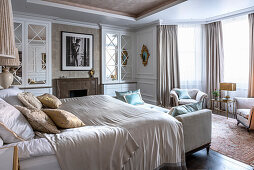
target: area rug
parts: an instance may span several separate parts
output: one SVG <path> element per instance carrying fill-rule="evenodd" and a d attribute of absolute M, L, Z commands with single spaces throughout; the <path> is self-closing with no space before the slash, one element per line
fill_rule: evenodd
<path fill-rule="evenodd" d="M 228 118 L 228 119 L 224 116 L 213 114 L 212 119 L 212 136 L 211 149 L 224 155 L 252 166 L 254 167 L 254 131 L 248 132 L 240 123 L 237 127 L 237 121 L 236 119 Z"/>

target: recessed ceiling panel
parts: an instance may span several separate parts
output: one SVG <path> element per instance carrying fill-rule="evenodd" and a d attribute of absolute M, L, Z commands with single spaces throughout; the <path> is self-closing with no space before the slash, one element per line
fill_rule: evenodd
<path fill-rule="evenodd" d="M 136 18 L 140 17 L 154 11 L 158 12 L 157 10 L 161 9 L 162 8 L 175 5 L 185 0 L 180 1 L 178 0 L 43 0 L 45 1 L 66 5 L 83 8 L 87 9 L 94 10 L 111 13 L 114 14 L 122 15 Z"/>

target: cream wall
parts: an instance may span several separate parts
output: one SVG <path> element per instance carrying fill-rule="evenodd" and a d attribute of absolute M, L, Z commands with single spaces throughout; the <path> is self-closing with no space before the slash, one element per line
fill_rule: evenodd
<path fill-rule="evenodd" d="M 138 30 L 135 34 L 137 51 L 136 52 L 136 74 L 137 88 L 142 90 L 141 91 L 142 97 L 145 102 L 157 105 L 157 30 L 156 26 L 152 26 L 150 27 Z M 140 55 L 143 44 L 146 45 L 150 54 L 149 61 L 148 59 L 148 63 L 145 67 L 142 63 L 142 61 Z"/>
<path fill-rule="evenodd" d="M 61 31 L 80 33 L 93 34 L 94 42 L 94 52 L 93 50 L 94 61 L 95 77 L 99 77 L 99 85 L 100 83 L 100 79 L 101 67 L 100 69 L 101 63 L 101 39 L 100 30 L 98 29 L 90 28 L 75 26 L 52 23 L 52 70 L 53 88 L 53 92 L 54 94 L 55 81 L 53 80 L 63 76 L 69 78 L 89 78 L 88 71 L 61 71 Z"/>

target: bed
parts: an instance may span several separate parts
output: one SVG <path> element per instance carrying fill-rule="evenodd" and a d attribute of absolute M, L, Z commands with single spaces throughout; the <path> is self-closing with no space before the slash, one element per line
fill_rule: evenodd
<path fill-rule="evenodd" d="M 63 131 L 58 135 L 37 134 L 41 137 L 37 137 L 29 141 L 10 144 L 8 145 L 18 145 L 19 149 L 20 163 L 21 170 L 31 170 L 35 169 L 46 170 L 71 169 L 70 167 L 75 167 L 75 160 L 77 164 L 83 162 L 87 165 L 85 169 L 112 169 L 135 170 L 146 170 L 159 169 L 163 167 L 170 169 L 185 169 L 185 159 L 183 129 L 182 124 L 170 115 L 166 114 L 167 110 L 162 110 L 143 107 L 136 107 L 125 103 L 112 97 L 104 95 L 97 95 L 95 96 L 90 96 L 75 98 L 62 99 L 62 103 L 61 109 L 71 112 L 82 120 L 87 125 L 83 128 L 69 129 Z M 83 134 L 83 145 L 79 144 L 74 147 L 72 145 L 73 141 L 69 137 L 78 138 Z M 112 163 L 106 167 L 107 157 L 111 156 Z M 95 150 L 100 147 L 101 152 L 96 153 L 90 152 Z M 82 151 L 81 156 L 75 158 L 75 154 Z M 91 135 L 86 139 L 87 134 L 92 134 L 92 140 Z M 92 159 L 98 157 L 98 160 Z M 72 169 L 78 169 L 78 166 Z M 69 142 L 68 146 L 65 144 Z M 64 149 L 68 150 L 67 153 Z"/>

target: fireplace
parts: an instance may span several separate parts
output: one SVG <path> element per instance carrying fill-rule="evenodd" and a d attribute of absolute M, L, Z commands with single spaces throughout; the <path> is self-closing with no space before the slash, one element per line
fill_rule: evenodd
<path fill-rule="evenodd" d="M 56 96 L 59 98 L 64 98 L 79 97 L 91 95 L 97 95 L 98 93 L 98 78 L 63 78 L 59 79 L 56 79 Z"/>
<path fill-rule="evenodd" d="M 75 97 L 80 97 L 87 96 L 87 89 L 82 89 L 84 90 L 70 90 L 69 92 L 69 96 L 70 98 Z"/>

